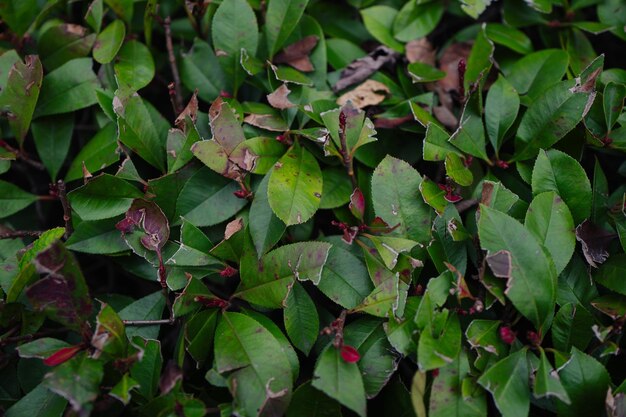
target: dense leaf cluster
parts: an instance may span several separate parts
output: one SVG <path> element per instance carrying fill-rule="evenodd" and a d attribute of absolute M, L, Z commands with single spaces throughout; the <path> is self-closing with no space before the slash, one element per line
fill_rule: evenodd
<path fill-rule="evenodd" d="M 8 416 L 263 416 L 320 417 L 381 415 L 419 417 L 626 416 L 626 390 L 622 332 L 626 314 L 626 114 L 623 109 L 626 92 L 626 5 L 620 0 L 449 1 L 431 0 L 188 0 L 4 0 L 0 2 L 0 130 L 0 414 Z"/>

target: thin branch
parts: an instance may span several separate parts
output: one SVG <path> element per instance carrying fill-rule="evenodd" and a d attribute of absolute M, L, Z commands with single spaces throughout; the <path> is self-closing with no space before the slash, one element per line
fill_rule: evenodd
<path fill-rule="evenodd" d="M 15 148 L 10 145 L 3 140 L 0 140 L 0 147 L 1 147 L 10 152 L 15 154 L 16 158 L 33 167 L 37 169 L 42 171 L 46 169 L 44 165 L 41 162 L 31 159 L 25 151 Z"/>
<path fill-rule="evenodd" d="M 71 207 L 67 195 L 66 185 L 64 181 L 60 179 L 57 183 L 57 187 L 58 197 L 62 205 L 64 214 L 63 217 L 65 224 L 65 237 L 67 240 L 73 232 L 72 220 L 71 213 Z"/>
<path fill-rule="evenodd" d="M 18 230 L 14 231 L 0 232 L 0 240 L 5 239 L 13 239 L 27 237 L 38 237 L 45 232 L 41 231 L 33 231 Z"/>
<path fill-rule="evenodd" d="M 25 341 L 30 341 L 36 339 L 40 337 L 48 336 L 68 332 L 68 330 L 60 328 L 61 329 L 53 329 L 45 331 L 29 334 L 19 336 L 9 337 L 0 340 L 0 347 L 8 344 L 17 343 Z"/>
<path fill-rule="evenodd" d="M 473 199 L 467 199 L 469 200 L 464 200 L 456 204 L 457 212 L 461 213 L 473 207 L 479 203 L 479 200 Z"/>
<path fill-rule="evenodd" d="M 176 116 L 179 115 L 183 109 L 183 99 L 182 95 L 181 82 L 176 62 L 176 58 L 174 52 L 171 30 L 171 19 L 169 16 L 164 19 L 164 25 L 166 41 L 166 45 L 170 67 L 174 81 L 173 84 L 173 88 L 170 88 L 170 95 Z"/>
<path fill-rule="evenodd" d="M 174 323 L 174 320 L 168 319 L 161 319 L 159 320 L 123 320 L 124 325 L 129 326 L 142 326 L 155 325 L 168 324 L 170 325 Z"/>

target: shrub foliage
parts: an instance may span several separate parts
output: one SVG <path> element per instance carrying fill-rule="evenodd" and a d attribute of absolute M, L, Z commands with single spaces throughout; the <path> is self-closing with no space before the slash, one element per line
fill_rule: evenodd
<path fill-rule="evenodd" d="M 0 406 L 7 416 L 261 416 L 320 417 L 381 415 L 430 417 L 626 416 L 622 329 L 626 315 L 626 163 L 625 62 L 626 7 L 621 0 L 450 1 L 380 0 L 223 0 L 219 1 L 135 0 L 3 0 L 0 4 L 0 105 L 2 138 L 0 156 Z"/>

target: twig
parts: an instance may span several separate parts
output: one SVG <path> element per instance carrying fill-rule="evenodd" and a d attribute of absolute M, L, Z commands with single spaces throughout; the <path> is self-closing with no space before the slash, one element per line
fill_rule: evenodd
<path fill-rule="evenodd" d="M 3 338 L 5 339 L 0 339 L 0 346 L 2 346 L 13 343 L 17 343 L 25 341 L 29 341 L 41 337 L 48 336 L 56 334 L 69 332 L 67 329 L 53 329 L 45 331 L 18 336 Z"/>
<path fill-rule="evenodd" d="M 479 203 L 479 200 L 473 199 L 467 199 L 469 200 L 464 200 L 456 204 L 457 212 L 461 213 L 471 208 Z"/>
<path fill-rule="evenodd" d="M 176 116 L 179 115 L 183 109 L 183 102 L 181 84 L 180 78 L 176 62 L 172 40 L 171 27 L 171 19 L 169 16 L 164 19 L 164 25 L 166 41 L 166 45 L 170 67 L 174 81 L 173 89 L 170 87 L 170 95 Z"/>
<path fill-rule="evenodd" d="M 41 162 L 31 159 L 25 151 L 18 149 L 13 147 L 3 140 L 0 140 L 0 146 L 10 152 L 15 154 L 16 157 L 25 163 L 37 169 L 42 171 L 46 169 L 44 165 Z"/>
<path fill-rule="evenodd" d="M 170 325 L 174 323 L 174 320 L 170 319 L 160 319 L 158 320 L 123 320 L 124 325 L 129 326 L 144 326 L 153 325 L 170 324 Z"/>
<path fill-rule="evenodd" d="M 64 181 L 60 179 L 57 183 L 57 187 L 58 197 L 62 205 L 64 214 L 63 217 L 65 224 L 65 237 L 67 240 L 73 232 L 72 220 L 71 215 L 71 207 L 68 198 L 67 199 L 66 185 Z"/>
<path fill-rule="evenodd" d="M 5 239 L 12 239 L 26 237 L 38 237 L 45 232 L 41 231 L 32 231 L 16 230 L 18 231 L 14 231 L 0 232 L 0 240 Z"/>

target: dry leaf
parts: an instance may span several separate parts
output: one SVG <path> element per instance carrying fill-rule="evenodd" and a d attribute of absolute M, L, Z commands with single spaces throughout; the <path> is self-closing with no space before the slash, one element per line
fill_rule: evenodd
<path fill-rule="evenodd" d="M 467 60 L 473 46 L 469 43 L 465 42 L 463 43 L 455 43 L 446 48 L 440 58 L 439 69 L 446 72 L 446 77 L 436 82 L 436 89 L 439 95 L 440 101 L 447 109 L 452 109 L 453 103 L 453 94 L 458 94 L 460 82 L 458 70 L 458 64 L 461 59 Z"/>
<path fill-rule="evenodd" d="M 337 99 L 336 103 L 343 106 L 349 101 L 351 101 L 355 108 L 361 109 L 365 107 L 378 104 L 382 102 L 390 91 L 388 87 L 380 82 L 373 80 L 368 80 L 356 87 L 356 88 L 344 94 Z"/>
<path fill-rule="evenodd" d="M 444 106 L 437 106 L 433 108 L 433 114 L 447 129 L 452 130 L 456 130 L 458 124 L 458 120 L 455 116 L 450 109 Z"/>
<path fill-rule="evenodd" d="M 176 127 L 186 133 L 186 125 L 185 121 L 187 116 L 191 119 L 191 121 L 195 124 L 197 118 L 198 104 L 197 96 L 198 90 L 196 89 L 193 94 L 189 102 L 182 112 L 179 114 L 174 123 Z"/>
<path fill-rule="evenodd" d="M 243 228 L 244 224 L 242 218 L 238 218 L 228 223 L 225 229 L 225 233 L 224 240 L 227 240 Z"/>
<path fill-rule="evenodd" d="M 244 122 L 253 126 L 261 128 L 267 130 L 271 131 L 284 132 L 290 128 L 286 124 L 283 119 L 272 114 L 250 114 L 244 118 Z"/>
<path fill-rule="evenodd" d="M 272 107 L 282 110 L 290 108 L 297 106 L 289 100 L 288 96 L 291 91 L 286 84 L 283 84 L 273 92 L 267 96 L 267 100 Z"/>
<path fill-rule="evenodd" d="M 333 88 L 334 93 L 340 91 L 352 85 L 357 84 L 365 80 L 371 75 L 387 64 L 394 64 L 400 55 L 393 50 L 385 46 L 379 46 L 367 56 L 354 61 L 343 70 L 340 78 Z"/>
<path fill-rule="evenodd" d="M 309 72 L 314 71 L 314 67 L 309 59 L 309 55 L 318 42 L 318 37 L 314 35 L 310 35 L 294 43 L 287 46 L 279 53 L 274 57 L 273 62 L 277 64 L 287 64 L 298 70 L 305 72 Z"/>
<path fill-rule="evenodd" d="M 420 62 L 425 63 L 434 67 L 435 65 L 435 51 L 432 45 L 427 38 L 423 38 L 419 39 L 413 40 L 406 44 L 405 48 L 407 60 L 411 63 L 416 62 Z"/>

